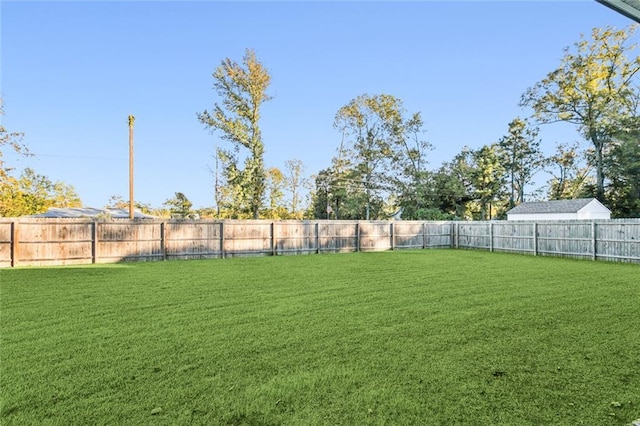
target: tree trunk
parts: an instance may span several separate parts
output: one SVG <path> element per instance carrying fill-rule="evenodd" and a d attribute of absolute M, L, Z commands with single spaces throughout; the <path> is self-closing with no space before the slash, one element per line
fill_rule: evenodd
<path fill-rule="evenodd" d="M 595 150 L 596 170 L 596 197 L 600 202 L 604 202 L 604 167 L 603 154 L 604 142 L 596 135 L 592 133 L 592 142 L 594 146 Z"/>

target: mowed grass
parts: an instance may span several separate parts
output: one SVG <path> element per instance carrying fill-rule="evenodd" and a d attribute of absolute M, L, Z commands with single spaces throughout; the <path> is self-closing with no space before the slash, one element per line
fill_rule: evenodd
<path fill-rule="evenodd" d="M 640 417 L 640 266 L 469 251 L 431 250 L 131 264 L 96 266 L 0 270 L 1 322 L 1 424 L 228 424 L 353 425 L 358 424 L 487 425 L 627 425 Z"/>

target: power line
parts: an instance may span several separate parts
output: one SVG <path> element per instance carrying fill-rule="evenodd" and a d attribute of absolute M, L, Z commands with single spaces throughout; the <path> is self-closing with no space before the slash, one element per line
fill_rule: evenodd
<path fill-rule="evenodd" d="M 50 154 L 45 154 L 30 152 L 31 156 L 23 158 L 33 158 L 37 159 L 39 157 L 57 158 L 72 159 L 100 160 L 121 161 L 126 161 L 126 158 L 122 157 L 118 158 L 114 157 L 104 157 L 90 156 L 72 155 Z M 19 155 L 15 155 L 16 157 L 20 157 Z"/>

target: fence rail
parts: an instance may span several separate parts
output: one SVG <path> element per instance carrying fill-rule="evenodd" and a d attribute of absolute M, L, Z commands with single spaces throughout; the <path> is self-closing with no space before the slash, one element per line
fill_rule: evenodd
<path fill-rule="evenodd" d="M 471 222 L 375 221 L 241 221 L 237 220 L 159 221 L 131 221 L 127 220 L 97 221 L 86 219 L 61 219 L 9 218 L 0 220 L 0 267 L 85 264 L 180 259 L 220 258 L 246 256 L 307 254 L 428 248 L 462 248 L 524 253 L 548 256 L 559 256 L 640 263 L 640 220 L 513 222 L 503 221 Z"/>

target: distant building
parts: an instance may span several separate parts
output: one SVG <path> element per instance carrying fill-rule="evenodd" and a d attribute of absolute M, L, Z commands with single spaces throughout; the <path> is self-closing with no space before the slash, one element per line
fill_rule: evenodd
<path fill-rule="evenodd" d="M 532 221 L 543 220 L 560 220 L 583 219 L 610 219 L 611 211 L 595 198 L 590 198 L 586 199 L 558 200 L 538 202 L 525 202 L 515 207 L 507 212 L 507 216 L 508 220 L 528 220 Z"/>
<path fill-rule="evenodd" d="M 49 208 L 45 213 L 30 215 L 27 217 L 42 218 L 96 218 L 129 219 L 129 211 L 125 209 L 109 208 L 104 208 L 100 209 L 96 208 L 84 207 L 82 208 Z M 145 214 L 135 209 L 134 214 L 134 219 L 153 219 L 156 217 Z"/>

